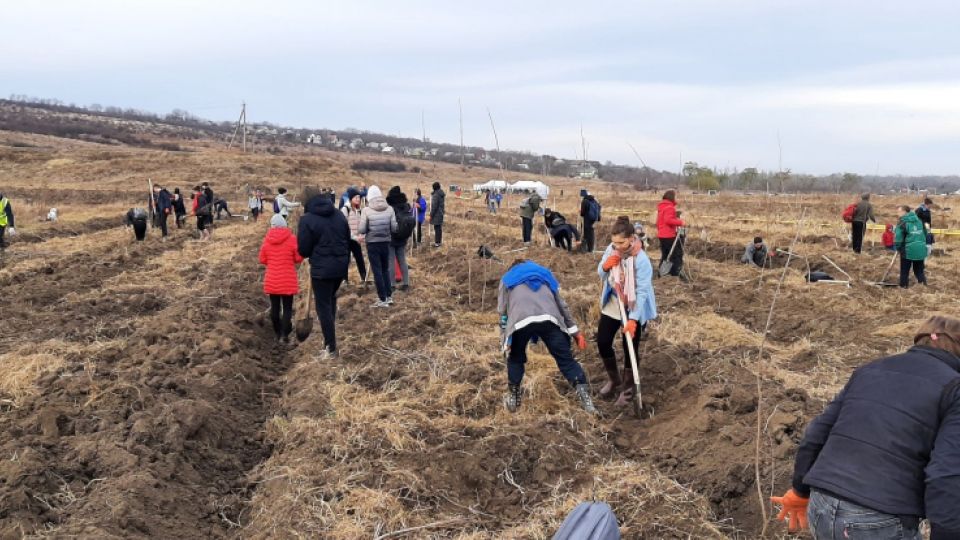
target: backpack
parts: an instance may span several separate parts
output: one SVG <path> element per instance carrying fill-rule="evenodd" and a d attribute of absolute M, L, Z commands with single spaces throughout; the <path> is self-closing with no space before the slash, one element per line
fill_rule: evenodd
<path fill-rule="evenodd" d="M 396 233 L 391 234 L 392 239 L 399 241 L 405 241 L 410 238 L 416 227 L 416 218 L 409 212 L 397 212 L 398 229 Z"/>
<path fill-rule="evenodd" d="M 851 223 L 853 222 L 857 207 L 857 203 L 852 203 L 844 210 L 842 214 L 842 218 L 845 223 Z"/>
<path fill-rule="evenodd" d="M 279 202 L 275 199 L 274 198 L 273 205 L 273 212 L 276 214 L 280 213 L 280 207 Z"/>
<path fill-rule="evenodd" d="M 520 209 L 526 209 L 530 207 L 530 202 L 529 197 L 522 199 L 520 205 Z"/>
<path fill-rule="evenodd" d="M 596 222 L 600 221 L 602 208 L 599 202 L 594 199 L 594 200 L 589 201 L 587 212 L 587 218 L 589 221 Z"/>

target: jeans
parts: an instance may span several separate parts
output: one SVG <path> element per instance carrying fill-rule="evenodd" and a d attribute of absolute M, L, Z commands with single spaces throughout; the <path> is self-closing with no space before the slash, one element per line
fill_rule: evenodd
<path fill-rule="evenodd" d="M 337 301 L 336 294 L 342 282 L 341 278 L 327 279 L 312 278 L 312 284 L 317 314 L 324 339 L 326 350 L 333 351 L 337 350 L 335 325 L 337 310 Z"/>
<path fill-rule="evenodd" d="M 926 284 L 925 271 L 925 260 L 918 260 L 914 261 L 907 259 L 901 252 L 900 261 L 900 271 L 899 286 L 906 289 L 909 285 L 909 277 L 911 266 L 919 284 Z"/>
<path fill-rule="evenodd" d="M 563 330 L 551 322 L 540 322 L 530 324 L 520 329 L 515 330 L 511 336 L 510 350 L 507 361 L 509 384 L 518 385 L 522 382 L 525 371 L 525 364 L 527 360 L 526 348 L 529 341 L 535 336 L 541 340 L 555 360 L 559 369 L 563 375 L 572 385 L 584 384 L 588 381 L 581 366 L 575 359 L 572 352 L 570 336 Z"/>
<path fill-rule="evenodd" d="M 866 228 L 866 222 L 853 221 L 852 224 L 851 234 L 852 232 L 852 248 L 855 253 L 861 253 L 863 240 Z"/>
<path fill-rule="evenodd" d="M 528 243 L 531 242 L 531 239 L 533 227 L 533 222 L 532 218 L 522 217 L 522 238 L 524 243 Z"/>
<path fill-rule="evenodd" d="M 439 245 L 442 244 L 442 224 L 434 224 L 434 243 Z"/>
<path fill-rule="evenodd" d="M 668 275 L 675 276 L 679 276 L 683 265 L 683 241 L 681 240 L 673 250 L 673 254 L 670 260 L 672 263 L 672 268 Z M 678 237 L 673 238 L 660 238 L 661 256 L 661 262 L 667 260 L 674 242 L 676 242 Z"/>
<path fill-rule="evenodd" d="M 809 500 L 807 512 L 811 534 L 815 540 L 920 540 L 919 518 L 903 518 L 875 511 L 834 497 L 828 494 L 814 489 Z"/>
<path fill-rule="evenodd" d="M 132 225 L 135 235 L 136 241 L 143 241 L 146 235 L 147 225 L 146 221 L 134 221 Z"/>
<path fill-rule="evenodd" d="M 594 222 L 584 219 L 583 224 L 583 250 L 588 253 L 593 252 L 595 248 L 595 235 Z"/>
<path fill-rule="evenodd" d="M 292 330 L 293 302 L 293 295 L 281 295 L 271 294 L 269 297 L 271 305 L 270 312 L 271 320 L 274 331 L 278 338 L 289 336 Z"/>
<path fill-rule="evenodd" d="M 392 285 L 389 280 L 390 273 L 389 268 L 390 259 L 389 248 L 389 242 L 377 242 L 373 243 L 367 243 L 367 248 L 368 256 L 373 274 L 378 296 L 382 302 L 392 295 Z"/>
<path fill-rule="evenodd" d="M 361 245 L 358 241 L 351 239 L 349 241 L 349 250 L 356 263 L 358 271 L 361 281 L 366 281 L 367 270 Z"/>
<path fill-rule="evenodd" d="M 406 242 L 401 246 L 389 245 L 389 281 L 392 287 L 396 282 L 396 262 L 398 262 L 401 270 L 402 282 L 403 286 L 409 286 L 409 271 L 406 256 Z"/>

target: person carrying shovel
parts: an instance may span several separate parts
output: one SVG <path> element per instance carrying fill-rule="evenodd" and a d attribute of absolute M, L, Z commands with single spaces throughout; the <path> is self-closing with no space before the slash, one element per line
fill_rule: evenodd
<path fill-rule="evenodd" d="M 596 413 L 590 394 L 589 384 L 581 365 L 574 359 L 570 339 L 572 335 L 580 351 L 586 349 L 586 339 L 580 331 L 567 305 L 560 296 L 558 282 L 550 270 L 532 261 L 516 260 L 504 275 L 499 286 L 498 305 L 503 350 L 507 357 L 508 379 L 508 393 L 504 401 L 509 412 L 516 412 L 522 401 L 522 383 L 527 359 L 526 350 L 528 343 L 541 340 L 555 360 L 560 371 L 574 388 L 584 410 L 592 414 Z"/>
<path fill-rule="evenodd" d="M 611 233 L 611 243 L 606 249 L 598 267 L 598 272 L 603 284 L 601 298 L 601 313 L 597 334 L 598 351 L 609 379 L 599 392 L 602 399 L 611 399 L 620 390 L 617 406 L 624 406 L 635 398 L 635 390 L 640 381 L 634 379 L 633 364 L 630 359 L 631 354 L 635 355 L 647 323 L 657 317 L 656 300 L 652 283 L 653 271 L 651 263 L 643 248 L 643 242 L 636 234 L 634 226 L 628 216 L 619 216 L 614 224 Z M 613 344 L 617 330 L 621 331 L 624 353 L 624 368 L 620 372 L 618 368 Z"/>

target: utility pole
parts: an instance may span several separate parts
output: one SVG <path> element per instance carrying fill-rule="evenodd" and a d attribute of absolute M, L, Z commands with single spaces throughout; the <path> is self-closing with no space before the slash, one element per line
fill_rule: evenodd
<path fill-rule="evenodd" d="M 246 152 L 247 149 L 246 144 L 247 122 L 246 115 L 245 102 L 243 102 L 241 112 L 234 132 L 228 145 L 228 149 L 231 148 L 238 132 L 242 129 L 241 139 L 242 141 L 242 151 Z"/>
<path fill-rule="evenodd" d="M 463 128 L 462 102 L 458 97 L 459 117 L 460 143 L 461 155 L 461 168 L 464 168 L 465 164 L 465 153 L 464 149 Z"/>
<path fill-rule="evenodd" d="M 425 112 L 422 108 L 421 115 L 422 139 L 423 142 L 426 146 L 427 141 L 425 127 Z"/>

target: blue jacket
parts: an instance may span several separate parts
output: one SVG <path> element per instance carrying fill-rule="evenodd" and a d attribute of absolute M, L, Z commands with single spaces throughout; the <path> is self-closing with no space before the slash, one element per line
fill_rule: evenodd
<path fill-rule="evenodd" d="M 641 325 L 650 320 L 658 318 L 655 295 L 652 283 L 653 270 L 649 259 L 645 252 L 641 251 L 634 259 L 636 282 L 636 295 L 637 299 L 635 308 L 627 314 L 629 319 L 638 321 Z M 609 272 L 603 271 L 603 265 L 615 249 L 611 243 L 606 249 L 598 266 L 598 272 L 603 284 L 600 303 L 601 309 L 605 305 L 609 298 L 615 292 L 608 282 Z"/>
<path fill-rule="evenodd" d="M 416 201 L 417 209 L 417 222 L 421 224 L 425 222 L 426 213 L 427 207 L 427 202 L 425 198 L 421 195 Z"/>
<path fill-rule="evenodd" d="M 339 211 L 335 209 L 332 201 L 325 195 L 316 195 L 307 202 L 306 212 L 300 219 L 298 229 L 298 251 L 302 257 L 309 258 L 312 278 L 323 279 L 339 279 L 346 278 L 349 264 L 349 252 L 350 230 L 346 217 Z"/>
<path fill-rule="evenodd" d="M 942 350 L 916 345 L 905 353 L 877 360 L 858 368 L 840 393 L 808 427 L 797 453 L 793 481 L 793 489 L 803 496 L 813 487 L 868 508 L 891 515 L 927 517 L 936 531 L 932 539 L 960 537 L 960 387 L 954 385 L 952 392 L 943 390 L 960 375 L 960 358 Z"/>

